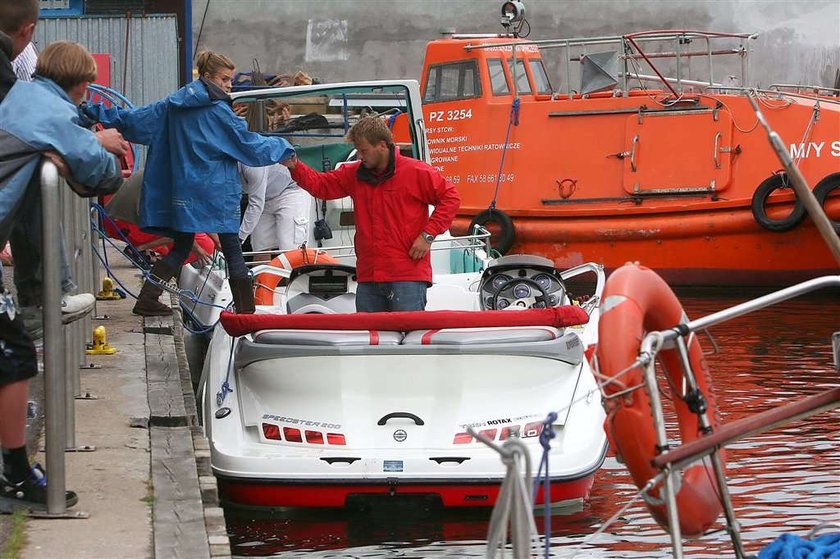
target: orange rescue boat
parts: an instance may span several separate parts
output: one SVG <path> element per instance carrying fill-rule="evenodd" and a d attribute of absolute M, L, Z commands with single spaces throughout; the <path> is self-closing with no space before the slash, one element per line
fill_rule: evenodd
<path fill-rule="evenodd" d="M 454 35 L 428 43 L 421 82 L 431 162 L 457 185 L 463 201 L 452 232 L 462 234 L 476 223 L 487 224 L 498 250 L 544 255 L 562 269 L 593 260 L 613 270 L 628 260 L 642 260 L 673 285 L 783 285 L 837 270 L 830 253 L 794 193 L 747 100 L 748 56 L 756 35 L 682 30 L 635 33 L 622 36 L 536 41 L 519 37 L 515 15 L 505 14 L 509 32 L 501 35 Z M 840 91 L 827 88 L 772 86 L 756 91 L 772 128 L 777 130 L 840 232 Z M 546 67 L 560 70 L 562 89 L 551 86 Z M 548 52 L 560 56 L 549 66 Z M 727 75 L 726 84 L 715 81 Z"/>

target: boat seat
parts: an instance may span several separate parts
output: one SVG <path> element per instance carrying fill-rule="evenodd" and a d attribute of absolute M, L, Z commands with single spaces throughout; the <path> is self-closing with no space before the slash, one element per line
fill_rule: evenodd
<path fill-rule="evenodd" d="M 365 346 L 388 345 L 399 345 L 403 338 L 403 333 L 392 331 L 364 330 L 311 330 L 289 329 L 270 329 L 258 331 L 254 336 L 254 341 L 261 344 L 278 345 L 319 346 Z"/>
<path fill-rule="evenodd" d="M 492 327 L 470 328 L 458 328 L 419 330 L 408 332 L 402 341 L 403 345 L 465 345 L 515 343 L 543 342 L 558 339 L 563 335 L 563 330 L 548 326 L 521 326 L 519 327 Z"/>
<path fill-rule="evenodd" d="M 254 362 L 270 359 L 300 357 L 399 354 L 409 355 L 426 354 L 457 355 L 515 355 L 553 359 L 575 365 L 580 364 L 584 356 L 583 345 L 576 332 L 548 326 L 528 326 L 524 327 L 493 327 L 410 331 L 404 336 L 402 332 L 383 330 L 328 330 L 272 329 L 260 330 L 253 334 L 253 341 L 246 338 L 241 339 L 237 347 L 235 362 L 236 368 L 242 368 Z"/>

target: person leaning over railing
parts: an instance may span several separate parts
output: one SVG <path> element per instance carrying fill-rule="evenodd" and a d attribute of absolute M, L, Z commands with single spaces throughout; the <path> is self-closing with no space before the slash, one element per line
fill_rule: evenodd
<path fill-rule="evenodd" d="M 217 233 L 228 267 L 230 285 L 236 311 L 242 313 L 254 313 L 253 283 L 244 260 L 238 235 L 241 191 L 237 162 L 256 167 L 271 165 L 292 157 L 295 151 L 286 140 L 276 137 L 264 137 L 248 130 L 246 123 L 233 112 L 229 95 L 235 64 L 223 54 L 204 51 L 197 56 L 197 67 L 201 77 L 164 99 L 143 107 L 131 110 L 91 103 L 83 107 L 83 114 L 107 127 L 119 129 L 129 141 L 149 145 L 141 196 L 140 225 L 144 231 L 173 237 L 173 250 L 153 266 L 151 273 L 159 280 L 168 281 L 175 276 L 192 248 L 194 235 L 198 232 Z M 136 315 L 153 316 L 169 314 L 172 309 L 158 301 L 163 289 L 157 283 L 146 280 L 133 310 Z"/>
<path fill-rule="evenodd" d="M 73 190 L 84 195 L 113 192 L 123 183 L 116 157 L 104 149 L 93 132 L 78 125 L 78 106 L 88 86 L 96 78 L 96 66 L 91 54 L 80 44 L 60 41 L 50 44 L 41 54 L 36 67 L 36 76 L 33 82 L 16 81 L 0 104 L 0 237 L 0 244 L 4 243 L 16 221 L 22 218 L 20 209 L 25 198 L 40 195 L 39 168 L 44 154 L 53 160 Z M 3 289 L 0 298 L 0 388 L 0 439 L 4 464 L 0 484 L 0 512 L 10 512 L 19 509 L 46 509 L 45 475 L 39 466 L 30 467 L 25 445 L 25 426 L 29 379 L 37 373 L 37 360 L 33 342 L 26 332 L 9 293 Z M 0 29 L 7 29 L 3 24 L 7 0 L 0 1 Z M 66 506 L 72 506 L 78 500 L 74 492 L 67 491 Z M 33 20 L 38 14 L 38 2 L 34 2 Z M 0 59 L 0 75 L 4 69 L 5 60 Z"/>
<path fill-rule="evenodd" d="M 14 255 L 14 280 L 17 296 L 18 309 L 23 319 L 27 331 L 33 339 L 43 338 L 42 310 L 41 305 L 43 300 L 41 251 L 42 247 L 41 210 L 39 197 L 34 196 L 27 199 L 20 209 L 21 215 L 9 237 L 9 245 Z M 81 318 L 91 311 L 96 301 L 92 293 L 75 293 L 77 286 L 73 279 L 64 239 L 62 233 L 59 250 L 62 294 L 62 322 L 67 323 Z M 18 80 L 29 82 L 33 80 L 37 65 L 38 55 L 31 41 L 24 50 L 11 61 L 13 69 Z M 115 131 L 102 131 L 97 133 L 97 137 L 107 150 L 118 156 L 124 155 L 129 146 Z"/>

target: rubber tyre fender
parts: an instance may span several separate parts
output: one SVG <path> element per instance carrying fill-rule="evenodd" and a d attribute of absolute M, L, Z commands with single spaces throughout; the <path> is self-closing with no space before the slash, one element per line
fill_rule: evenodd
<path fill-rule="evenodd" d="M 813 191 L 814 196 L 822 207 L 825 208 L 825 203 L 831 192 L 839 188 L 840 188 L 840 173 L 835 173 L 828 175 L 818 182 Z M 840 236 L 840 222 L 832 220 L 831 221 L 834 231 Z"/>
<path fill-rule="evenodd" d="M 483 226 L 488 223 L 495 222 L 500 226 L 501 231 L 499 236 L 495 239 L 491 235 L 491 247 L 503 255 L 509 251 L 513 244 L 515 237 L 515 228 L 511 217 L 497 209 L 490 208 L 481 212 L 474 217 L 469 226 L 469 234 L 472 234 L 475 225 Z"/>
<path fill-rule="evenodd" d="M 769 231 L 778 232 L 785 232 L 792 229 L 798 225 L 804 220 L 806 213 L 803 202 L 796 196 L 793 210 L 787 217 L 780 219 L 775 219 L 771 218 L 767 215 L 765 207 L 767 200 L 771 193 L 778 189 L 785 187 L 787 183 L 787 175 L 783 173 L 771 175 L 759 185 L 753 195 L 751 207 L 754 218 L 757 223 Z"/>

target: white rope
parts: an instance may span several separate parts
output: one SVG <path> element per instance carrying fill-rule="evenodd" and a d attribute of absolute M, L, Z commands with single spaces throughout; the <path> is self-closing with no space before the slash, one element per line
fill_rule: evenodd
<path fill-rule="evenodd" d="M 488 529 L 486 553 L 487 559 L 504 559 L 509 534 L 514 559 L 530 559 L 539 545 L 539 537 L 534 519 L 532 499 L 533 491 L 533 481 L 529 451 L 526 445 L 519 438 L 509 438 L 500 447 L 471 428 L 467 431 L 474 437 L 499 453 L 507 469 L 497 500 L 492 513 Z M 521 475 L 524 466 L 525 476 Z"/>
<path fill-rule="evenodd" d="M 506 468 L 506 474 L 491 516 L 488 531 L 486 553 L 487 559 L 504 559 L 509 533 L 514 559 L 530 559 L 540 546 L 540 538 L 535 525 L 533 510 L 533 478 L 528 447 L 517 437 L 509 438 L 500 446 L 468 426 L 467 432 L 476 439 L 499 453 Z M 662 478 L 658 476 L 649 481 L 625 506 L 573 550 L 573 554 L 594 537 L 603 532 L 611 524 L 644 493 L 650 490 Z M 598 383 L 598 390 L 615 381 L 633 369 L 653 363 L 653 355 L 644 353 L 628 366 L 611 377 L 605 377 L 595 370 L 596 377 L 603 380 Z M 597 389 L 593 389 L 561 409 L 559 413 L 588 398 Z M 601 397 L 607 399 L 644 387 L 639 385 L 622 390 L 619 394 Z M 544 546 L 551 546 L 547 534 Z M 525 475 L 522 477 L 523 464 Z"/>

